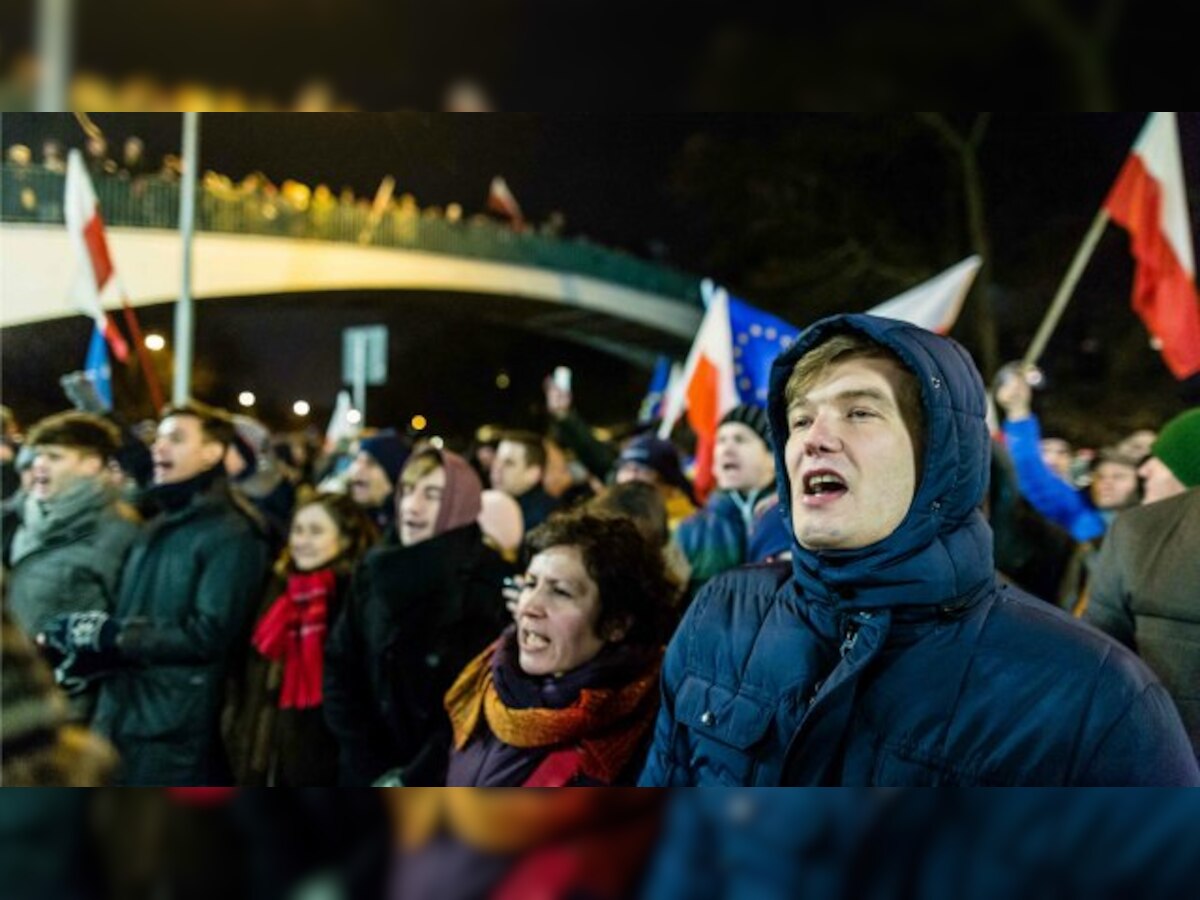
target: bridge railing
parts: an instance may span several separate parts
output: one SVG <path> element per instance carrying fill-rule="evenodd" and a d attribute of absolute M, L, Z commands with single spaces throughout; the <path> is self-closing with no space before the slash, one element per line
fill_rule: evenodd
<path fill-rule="evenodd" d="M 369 205 L 310 199 L 301 208 L 279 192 L 245 191 L 200 185 L 197 190 L 197 227 L 200 231 L 258 235 L 352 243 L 415 250 L 529 266 L 587 276 L 700 305 L 699 280 L 685 273 L 580 239 L 567 239 L 531 231 L 518 231 L 481 216 L 452 221 L 437 213 L 402 204 L 391 207 L 371 226 Z M 92 176 L 104 221 L 113 227 L 177 228 L 179 212 L 180 184 L 154 177 Z M 0 222 L 62 224 L 65 175 L 41 167 L 0 165 Z"/>

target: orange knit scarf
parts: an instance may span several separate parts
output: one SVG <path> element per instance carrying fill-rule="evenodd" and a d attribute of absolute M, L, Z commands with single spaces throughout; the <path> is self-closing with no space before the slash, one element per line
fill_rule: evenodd
<path fill-rule="evenodd" d="M 468 664 L 445 696 L 445 705 L 452 724 L 455 750 L 463 749 L 476 731 L 482 714 L 493 734 L 503 743 L 520 748 L 549 748 L 572 743 L 581 751 L 581 773 L 603 784 L 613 784 L 626 768 L 652 728 L 659 701 L 658 687 L 662 656 L 661 648 L 646 669 L 633 680 L 618 688 L 583 688 L 574 702 L 562 709 L 508 707 L 499 695 L 492 678 L 491 659 L 505 638 L 501 638 Z"/>

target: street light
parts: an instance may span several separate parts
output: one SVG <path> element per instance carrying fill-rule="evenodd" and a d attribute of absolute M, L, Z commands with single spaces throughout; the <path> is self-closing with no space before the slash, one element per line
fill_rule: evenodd
<path fill-rule="evenodd" d="M 411 427 L 416 431 L 421 431 L 425 429 L 428 423 L 425 417 L 420 414 L 415 414 L 411 420 Z"/>
<path fill-rule="evenodd" d="M 497 388 L 503 390 L 507 389 L 511 383 L 510 377 L 505 371 L 501 371 L 496 375 L 495 383 Z"/>
<path fill-rule="evenodd" d="M 256 402 L 256 397 L 254 393 L 249 391 L 241 391 L 238 396 L 238 403 L 243 407 L 252 407 Z"/>
<path fill-rule="evenodd" d="M 145 336 L 144 343 L 147 349 L 153 352 L 158 352 L 163 350 L 166 345 L 166 340 L 162 335 L 155 333 L 150 333 Z"/>
<path fill-rule="evenodd" d="M 310 411 L 310 406 L 308 402 L 304 400 L 297 400 L 292 407 L 294 414 L 301 417 L 307 416 Z"/>
<path fill-rule="evenodd" d="M 350 409 L 346 414 L 346 420 L 348 424 L 357 425 L 361 423 L 362 419 L 362 413 L 356 409 Z"/>

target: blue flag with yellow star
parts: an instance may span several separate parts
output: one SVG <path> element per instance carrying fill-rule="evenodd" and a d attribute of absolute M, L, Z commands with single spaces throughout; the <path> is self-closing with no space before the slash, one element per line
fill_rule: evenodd
<path fill-rule="evenodd" d="M 781 319 L 747 304 L 729 295 L 728 302 L 733 349 L 735 381 L 741 403 L 766 407 L 770 368 L 775 358 L 792 344 L 799 333 L 798 329 Z"/>

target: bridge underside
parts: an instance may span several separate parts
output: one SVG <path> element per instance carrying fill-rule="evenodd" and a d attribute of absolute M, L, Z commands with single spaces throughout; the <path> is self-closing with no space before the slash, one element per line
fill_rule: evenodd
<path fill-rule="evenodd" d="M 658 352 L 677 351 L 692 340 L 702 312 L 688 302 L 573 273 L 402 249 L 367 247 L 308 240 L 208 233 L 195 237 L 192 295 L 198 299 L 197 316 L 202 317 L 205 304 L 223 299 L 294 295 L 387 296 L 393 304 L 423 293 L 460 297 L 476 303 L 482 317 L 500 315 L 505 322 L 551 336 L 576 341 L 644 365 Z M 9 326 L 78 315 L 78 266 L 63 227 L 6 224 L 0 227 L 0 325 Z M 181 282 L 181 254 L 177 236 L 170 232 L 131 228 L 110 230 L 110 243 L 121 289 L 108 291 L 110 309 L 121 291 L 135 307 L 173 302 Z"/>

